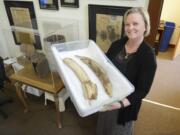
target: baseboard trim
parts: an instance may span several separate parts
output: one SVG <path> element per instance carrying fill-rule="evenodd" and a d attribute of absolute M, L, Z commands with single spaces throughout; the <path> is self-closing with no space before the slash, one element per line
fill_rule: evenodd
<path fill-rule="evenodd" d="M 154 104 L 159 106 L 164 107 L 171 109 L 175 109 L 174 110 L 180 111 L 180 108 L 172 106 L 171 106 L 157 102 L 145 99 L 143 99 L 143 101 Z"/>

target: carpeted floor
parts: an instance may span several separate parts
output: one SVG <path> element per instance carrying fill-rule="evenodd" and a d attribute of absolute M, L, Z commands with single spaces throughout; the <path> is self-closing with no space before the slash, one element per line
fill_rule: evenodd
<path fill-rule="evenodd" d="M 172 61 L 173 60 L 170 60 L 158 59 L 157 62 L 158 63 L 157 70 L 153 84 L 151 90 L 146 99 L 148 99 L 165 104 L 176 107 L 178 107 L 180 108 L 180 71 L 180 56 L 177 57 L 177 58 Z"/>
<path fill-rule="evenodd" d="M 48 102 L 48 106 L 44 106 L 44 98 L 43 96 L 39 98 L 28 94 L 28 103 L 30 108 L 30 112 L 24 114 L 23 111 L 22 106 L 17 98 L 15 91 L 13 86 L 7 86 L 6 93 L 14 99 L 13 103 L 8 104 L 2 107 L 3 110 L 8 113 L 9 117 L 5 121 L 0 115 L 0 135 L 95 135 L 96 120 L 97 114 L 95 114 L 85 118 L 81 118 L 77 113 L 73 105 L 69 99 L 66 103 L 66 111 L 62 113 L 62 118 L 63 128 L 59 130 L 56 125 L 56 118 L 54 105 L 52 102 Z M 150 103 L 147 102 L 143 102 L 140 112 L 138 121 L 135 124 L 135 135 L 180 135 L 180 127 L 179 129 L 180 121 L 180 111 Z M 179 84 L 180 76 L 180 55 L 174 61 L 158 59 L 158 67 L 155 79 L 153 85 L 149 94 L 146 99 L 169 105 L 176 107 L 180 107 L 179 103 L 180 101 L 180 82 Z"/>
<path fill-rule="evenodd" d="M 155 105 L 150 103 L 144 102 L 143 102 L 139 116 L 139 118 L 137 122 L 135 124 L 135 134 L 133 135 L 180 135 L 180 127 L 179 129 L 180 121 L 180 111 L 175 110 L 173 109 L 167 108 L 160 106 Z"/>
<path fill-rule="evenodd" d="M 92 115 L 88 117 L 84 118 L 81 118 L 77 113 L 73 105 L 70 100 L 67 100 L 66 105 L 66 111 L 62 113 L 61 112 L 62 118 L 63 127 L 62 129 L 58 129 L 56 125 L 56 115 L 55 110 L 54 103 L 49 101 L 48 106 L 44 106 L 44 96 L 40 97 L 41 98 L 30 95 L 28 95 L 28 103 L 30 108 L 30 112 L 24 114 L 23 111 L 22 107 L 20 103 L 16 97 L 16 93 L 15 92 L 11 92 L 11 97 L 13 97 L 13 103 L 10 103 L 4 106 L 3 107 L 2 109 L 9 115 L 8 119 L 4 119 L 0 116 L 0 135 L 93 135 L 95 134 L 96 116 L 97 115 Z"/>

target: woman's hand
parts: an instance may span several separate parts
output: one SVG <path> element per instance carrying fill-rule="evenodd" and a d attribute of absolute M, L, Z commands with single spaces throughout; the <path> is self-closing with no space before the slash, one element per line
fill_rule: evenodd
<path fill-rule="evenodd" d="M 114 103 L 107 105 L 105 105 L 103 109 L 100 110 L 100 112 L 110 111 L 114 110 L 119 109 L 121 108 L 121 104 L 118 102 L 114 102 Z"/>
<path fill-rule="evenodd" d="M 101 112 L 110 111 L 122 108 L 121 104 L 118 102 L 114 102 L 114 103 L 107 105 L 103 106 L 105 107 L 99 111 Z M 130 105 L 130 104 L 129 100 L 127 98 L 123 98 L 125 99 L 121 100 L 125 108 L 126 107 Z"/>

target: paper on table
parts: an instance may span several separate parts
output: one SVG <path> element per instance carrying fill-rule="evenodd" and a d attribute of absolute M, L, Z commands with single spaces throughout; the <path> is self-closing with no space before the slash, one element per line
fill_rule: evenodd
<path fill-rule="evenodd" d="M 10 58 L 6 60 L 4 60 L 4 64 L 5 64 L 9 65 L 17 62 L 17 58 Z"/>
<path fill-rule="evenodd" d="M 17 63 L 13 63 L 12 66 L 14 70 L 14 72 L 17 72 L 24 68 L 25 67 Z"/>

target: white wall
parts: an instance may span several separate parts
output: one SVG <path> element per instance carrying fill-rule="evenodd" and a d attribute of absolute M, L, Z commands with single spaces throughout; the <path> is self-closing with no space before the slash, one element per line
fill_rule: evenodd
<path fill-rule="evenodd" d="M 0 56 L 4 58 L 10 55 L 8 50 L 6 46 L 5 47 L 6 43 L 4 39 L 5 38 L 3 34 L 2 28 L 0 27 L 0 52 Z M 3 25 L 0 25 L 1 26 Z"/>
<path fill-rule="evenodd" d="M 4 55 L 4 57 L 11 57 L 18 56 L 20 54 L 19 49 L 19 47 L 15 45 L 14 40 L 12 34 L 10 30 L 9 19 L 8 21 L 7 15 L 5 9 L 4 3 L 3 0 L 0 0 L 0 23 L 1 27 L 0 32 L 3 36 L 1 38 L 0 42 L 1 48 L 4 48 L 0 51 L 4 53 L 2 54 L 0 54 L 0 55 Z"/>
<path fill-rule="evenodd" d="M 59 11 L 55 11 L 45 10 L 40 9 L 39 6 L 38 0 L 31 0 L 35 2 L 34 3 L 35 10 L 38 24 L 40 33 L 41 33 L 42 30 L 40 24 L 40 20 L 44 18 L 51 18 L 52 21 L 54 19 L 55 21 L 65 19 L 73 19 L 78 21 L 79 29 L 79 39 L 82 40 L 88 39 L 88 4 L 110 5 L 119 6 L 126 6 L 130 7 L 139 6 L 145 7 L 147 8 L 149 0 L 79 0 L 80 6 L 79 8 L 75 8 L 59 7 Z M 5 34 L 6 38 L 3 42 L 1 40 L 0 43 L 9 50 L 9 55 L 7 52 L 6 55 L 14 56 L 16 56 L 20 55 L 19 48 L 17 45 L 16 47 L 11 33 L 8 29 L 9 29 L 9 22 L 7 18 L 6 12 L 5 10 L 3 1 L 0 1 L 0 22 L 2 22 L 2 26 L 4 31 L 6 31 L 5 33 L 3 32 Z M 30 0 L 23 0 L 26 1 L 32 1 Z"/>

